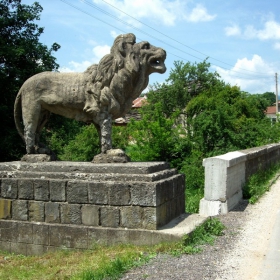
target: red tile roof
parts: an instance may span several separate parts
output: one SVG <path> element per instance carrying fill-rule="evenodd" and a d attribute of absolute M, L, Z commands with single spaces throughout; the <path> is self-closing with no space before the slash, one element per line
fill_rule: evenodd
<path fill-rule="evenodd" d="M 139 97 L 133 101 L 132 109 L 133 108 L 140 108 L 145 104 L 143 103 L 147 102 L 147 98 L 145 97 Z"/>
<path fill-rule="evenodd" d="M 267 106 L 266 113 L 267 114 L 275 114 L 276 112 L 276 106 L 269 106 L 268 108 Z"/>

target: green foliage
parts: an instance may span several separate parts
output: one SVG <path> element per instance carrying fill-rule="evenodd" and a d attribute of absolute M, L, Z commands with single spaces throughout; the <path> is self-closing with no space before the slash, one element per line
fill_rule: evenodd
<path fill-rule="evenodd" d="M 127 127 L 117 126 L 113 126 L 112 129 L 112 146 L 113 148 L 117 148 L 125 150 L 128 146 L 130 134 L 129 136 L 129 130 Z"/>
<path fill-rule="evenodd" d="M 85 280 L 89 280 L 118 279 L 127 271 L 132 268 L 140 266 L 148 262 L 156 256 L 154 252 L 144 254 L 143 252 L 137 253 L 132 254 L 124 254 L 118 257 L 113 260 L 108 262 L 99 269 L 95 270 L 90 269 L 85 271 L 80 275 L 79 274 L 79 279 Z"/>
<path fill-rule="evenodd" d="M 47 145 L 59 158 L 63 153 L 64 148 L 69 142 L 75 138 L 76 134 L 80 133 L 81 129 L 83 125 L 81 123 L 71 119 L 68 119 L 58 115 L 52 115 L 49 121 L 46 125 L 41 134 L 41 142 Z"/>
<path fill-rule="evenodd" d="M 277 173 L 278 173 L 280 168 L 280 164 L 276 164 L 274 165 L 273 165 L 269 168 L 265 170 L 261 169 L 256 173 L 251 176 L 246 184 L 243 189 L 243 196 L 244 198 L 249 200 L 249 203 L 253 204 L 257 202 L 262 195 L 267 191 L 269 191 L 271 185 L 274 181 L 273 179 Z"/>
<path fill-rule="evenodd" d="M 76 136 L 74 136 L 76 137 L 63 147 L 63 153 L 58 157 L 62 160 L 77 161 L 90 161 L 92 160 L 94 155 L 100 153 L 99 140 L 98 134 L 96 128 L 92 124 L 87 126 L 83 126 L 80 131 Z"/>
<path fill-rule="evenodd" d="M 129 262 L 124 259 L 116 258 L 116 259 L 107 264 L 107 266 L 103 267 L 102 270 L 93 271 L 91 270 L 84 271 L 80 279 L 85 280 L 95 280 L 110 279 L 114 280 L 115 279 L 119 279 L 119 278 L 127 269 L 128 263 Z"/>
<path fill-rule="evenodd" d="M 210 156 L 224 153 L 235 150 L 248 148 L 265 144 L 270 141 L 271 137 L 277 138 L 279 135 L 278 131 L 271 127 L 269 120 L 265 117 L 264 112 L 266 104 L 263 100 L 255 96 L 240 91 L 239 87 L 232 87 L 221 82 L 212 87 L 208 90 L 203 91 L 200 95 L 193 99 L 189 102 L 186 109 L 188 118 L 188 124 L 189 134 L 192 135 L 192 140 L 196 143 L 198 150 L 202 151 L 205 155 Z"/>
<path fill-rule="evenodd" d="M 204 191 L 201 186 L 203 186 L 203 184 L 200 185 L 200 188 L 196 189 L 188 187 L 187 183 L 186 185 L 185 196 L 186 201 L 185 202 L 185 209 L 186 213 L 198 213 L 199 211 L 199 204 L 204 195 Z M 198 178 L 203 180 L 203 177 L 201 176 Z M 192 172 L 190 171 L 189 171 L 190 173 Z"/>
<path fill-rule="evenodd" d="M 272 106 L 276 101 L 276 96 L 274 92 L 266 92 L 261 95 L 261 96 L 267 100 L 268 106 Z"/>
<path fill-rule="evenodd" d="M 52 55 L 52 51 L 57 51 L 60 47 L 56 42 L 49 48 L 38 41 L 44 29 L 33 22 L 39 20 L 42 8 L 37 1 L 30 6 L 21 4 L 21 0 L 2 0 L 0 3 L 0 74 L 1 94 L 0 116 L 1 120 L 0 127 L 1 132 L 0 141 L 0 161 L 6 161 L 16 159 L 24 153 L 24 147 L 21 139 L 17 133 L 15 128 L 13 116 L 13 106 L 16 95 L 20 87 L 26 79 L 35 74 L 44 71 L 58 70 L 58 65 Z"/>
<path fill-rule="evenodd" d="M 52 149 L 56 154 L 59 160 L 74 161 L 91 161 L 94 155 L 100 154 L 100 149 L 99 138 L 97 130 L 93 124 L 89 125 L 85 125 L 78 122 L 74 120 L 66 119 L 62 117 L 55 115 L 53 121 L 48 125 L 43 134 L 44 142 L 48 144 L 48 147 Z M 112 135 L 113 148 L 119 148 L 124 149 L 128 144 L 128 136 L 127 131 L 125 127 L 117 127 L 113 126 Z"/>
<path fill-rule="evenodd" d="M 173 249 L 173 254 L 175 255 L 179 255 L 184 253 L 186 254 L 190 254 L 197 253 L 201 251 L 201 245 L 208 244 L 214 245 L 213 244 L 216 236 L 220 236 L 223 235 L 223 230 L 224 232 L 225 226 L 216 218 L 209 218 L 206 222 L 199 226 L 190 234 L 185 236 L 182 241 L 174 251 Z"/>
<path fill-rule="evenodd" d="M 178 126 L 174 126 L 177 114 L 176 113 L 170 118 L 166 118 L 163 113 L 161 103 L 157 103 L 153 112 L 153 114 L 142 114 L 142 120 L 138 121 L 132 121 L 128 128 L 129 133 L 134 143 L 128 146 L 127 151 L 133 161 L 167 161 L 174 165 L 189 151 L 189 144 L 183 130 Z"/>
<path fill-rule="evenodd" d="M 182 111 L 190 100 L 201 93 L 205 89 L 212 87 L 218 80 L 219 74 L 218 76 L 217 72 L 211 73 L 209 70 L 210 64 L 206 60 L 200 63 L 191 64 L 190 62 L 184 63 L 181 61 L 174 61 L 174 69 L 171 69 L 170 74 L 168 78 L 165 83 L 161 84 L 155 84 L 147 95 L 149 104 L 151 109 L 153 110 L 153 104 L 160 102 L 162 105 L 162 110 L 166 117 L 170 117 L 176 110 Z"/>

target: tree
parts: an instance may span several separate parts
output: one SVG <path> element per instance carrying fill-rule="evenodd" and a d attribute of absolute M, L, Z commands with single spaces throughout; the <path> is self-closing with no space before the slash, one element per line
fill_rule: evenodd
<path fill-rule="evenodd" d="M 269 106 L 273 105 L 276 101 L 276 96 L 274 92 L 266 92 L 262 94 L 262 97 L 266 99 L 268 102 L 268 106 Z"/>
<path fill-rule="evenodd" d="M 243 92 L 238 87 L 227 85 L 222 82 L 209 90 L 205 90 L 198 96 L 189 102 L 186 109 L 188 124 L 187 126 L 189 131 L 188 135 L 192 138 L 192 142 L 196 144 L 198 150 L 202 151 L 205 157 L 225 153 L 234 150 L 238 150 L 266 144 L 268 140 L 274 133 L 269 121 L 266 117 L 264 113 L 267 104 L 266 101 L 258 96 Z"/>
<path fill-rule="evenodd" d="M 56 62 L 56 58 L 52 56 L 52 51 L 56 51 L 61 47 L 55 42 L 48 50 L 48 47 L 39 42 L 39 38 L 45 29 L 38 26 L 34 21 L 39 20 L 43 8 L 36 2 L 30 6 L 21 4 L 21 0 L 2 0 L 0 3 L 0 74 L 1 94 L 0 117 L 1 118 L 0 127 L 1 134 L 0 139 L 0 160 L 3 161 L 18 159 L 19 156 L 24 153 L 24 146 L 15 128 L 13 117 L 13 106 L 16 95 L 20 87 L 26 79 L 37 73 L 45 71 L 56 71 L 59 66 Z"/>
<path fill-rule="evenodd" d="M 181 61 L 175 61 L 173 70 L 171 68 L 170 74 L 168 78 L 165 83 L 161 84 L 155 84 L 147 95 L 148 99 L 148 103 L 151 104 L 151 111 L 155 110 L 154 109 L 152 104 L 161 103 L 163 112 L 168 118 L 177 110 L 182 111 L 186 106 L 189 101 L 196 96 L 198 96 L 202 91 L 211 87 L 215 85 L 219 80 L 219 76 L 217 72 L 213 73 L 209 71 L 210 65 L 205 59 L 203 62 L 191 64 L 190 62 L 184 63 Z"/>
<path fill-rule="evenodd" d="M 173 166 L 179 167 L 182 160 L 189 152 L 189 148 L 190 146 L 183 130 L 178 126 L 174 126 L 174 124 L 178 115 L 178 112 L 174 113 L 170 118 L 166 118 L 163 112 L 161 103 L 156 103 L 154 112 L 151 114 L 144 111 L 142 115 L 142 119 L 139 121 L 132 121 L 128 126 L 128 132 L 132 139 L 132 144 L 129 145 L 127 149 L 129 155 L 133 161 L 168 161 Z"/>

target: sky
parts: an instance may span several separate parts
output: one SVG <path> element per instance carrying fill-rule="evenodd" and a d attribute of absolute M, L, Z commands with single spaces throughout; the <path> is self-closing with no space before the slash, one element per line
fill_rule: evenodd
<path fill-rule="evenodd" d="M 207 58 L 211 65 L 210 71 L 217 71 L 226 83 L 239 86 L 241 90 L 251 93 L 263 93 L 269 91 L 276 92 L 276 73 L 280 74 L 280 0 L 149 0 L 37 0 L 43 8 L 38 26 L 44 27 L 44 32 L 40 38 L 40 42 L 50 47 L 55 42 L 61 45 L 60 49 L 53 53 L 60 67 L 59 72 L 82 72 L 93 63 L 97 63 L 105 54 L 109 53 L 115 37 L 120 34 L 135 33 L 137 42 L 148 41 L 153 45 L 165 49 L 167 53 L 166 65 L 167 69 L 165 74 L 154 73 L 150 75 L 150 85 L 165 82 L 176 61 L 199 63 Z M 31 5 L 35 0 L 22 0 L 22 4 Z"/>

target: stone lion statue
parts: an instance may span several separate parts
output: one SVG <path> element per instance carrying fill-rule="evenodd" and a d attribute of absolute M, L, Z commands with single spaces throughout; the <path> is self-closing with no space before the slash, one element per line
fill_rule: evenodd
<path fill-rule="evenodd" d="M 164 62 L 166 57 L 166 53 L 163 49 L 153 46 L 147 42 L 142 42 L 136 43 L 136 38 L 134 34 L 129 33 L 116 37 L 110 52 L 101 59 L 99 64 L 95 64 L 91 66 L 83 73 L 70 73 L 44 72 L 33 76 L 26 81 L 22 86 L 15 100 L 14 113 L 16 128 L 24 141 L 26 146 L 27 155 L 34 154 L 50 154 L 50 151 L 43 144 L 39 143 L 39 137 L 41 131 L 48 120 L 51 113 L 57 114 L 80 121 L 94 124 L 98 131 L 100 139 L 101 150 L 101 154 L 106 155 L 112 151 L 111 136 L 111 132 L 112 120 L 123 116 L 129 111 L 132 106 L 132 101 L 138 97 L 147 86 L 149 81 L 149 75 L 153 73 L 164 73 L 166 69 Z M 21 113 L 24 127 L 24 133 L 21 125 Z"/>

